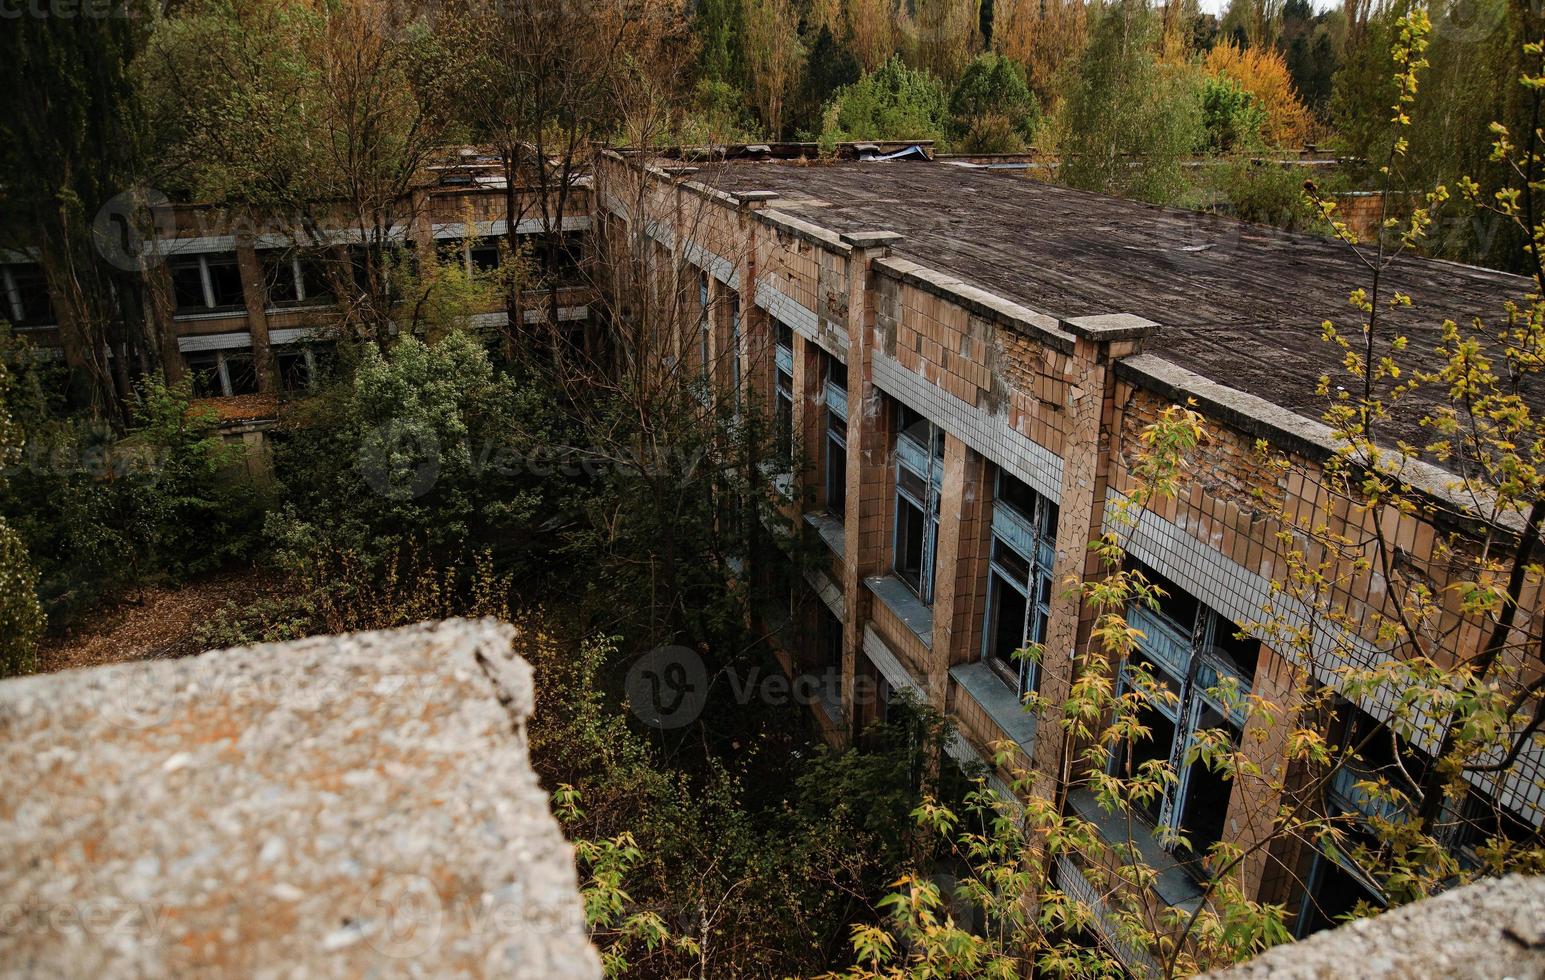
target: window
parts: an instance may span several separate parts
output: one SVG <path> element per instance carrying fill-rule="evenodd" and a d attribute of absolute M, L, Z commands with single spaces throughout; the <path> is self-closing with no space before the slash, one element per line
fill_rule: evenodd
<path fill-rule="evenodd" d="M 239 268 L 234 253 L 201 256 L 204 262 L 207 273 L 212 307 L 218 309 L 235 309 L 243 306 L 245 302 Z"/>
<path fill-rule="evenodd" d="M 207 253 L 193 256 L 183 256 L 172 259 L 169 264 L 176 314 L 188 314 L 227 311 L 241 308 L 245 303 L 239 267 L 234 253 Z"/>
<path fill-rule="evenodd" d="M 710 347 L 709 282 L 706 274 L 700 272 L 698 293 L 699 305 L 699 356 L 702 375 L 705 380 L 710 379 Z"/>
<path fill-rule="evenodd" d="M 547 274 L 559 285 L 582 285 L 582 279 L 580 259 L 582 243 L 581 237 L 573 232 L 554 235 L 544 235 L 539 237 L 531 250 L 538 269 Z"/>
<path fill-rule="evenodd" d="M 1135 743 L 1112 763 L 1124 774 L 1128 762 L 1135 773 L 1145 761 L 1167 760 L 1180 779 L 1149 804 L 1147 815 L 1163 833 L 1167 847 L 1177 847 L 1174 835 L 1184 835 L 1191 847 L 1181 858 L 1188 863 L 1201 860 L 1210 846 L 1221 839 L 1232 785 L 1199 759 L 1186 764 L 1185 757 L 1200 731 L 1222 729 L 1230 732 L 1236 744 L 1242 733 L 1242 712 L 1221 702 L 1216 691 L 1225 677 L 1235 678 L 1241 695 L 1250 689 L 1260 645 L 1255 639 L 1236 639 L 1237 627 L 1152 570 L 1132 561 L 1151 583 L 1164 591 L 1158 611 L 1134 602 L 1127 609 L 1128 622 L 1144 634 L 1121 672 L 1121 694 L 1132 689 L 1135 673 L 1145 671 L 1164 689 L 1175 693 L 1175 701 L 1148 699 L 1139 710 L 1139 721 L 1150 730 L 1150 737 Z"/>
<path fill-rule="evenodd" d="M 1324 803 L 1328 816 L 1357 813 L 1365 817 L 1399 818 L 1399 810 L 1389 802 L 1377 800 L 1355 784 L 1381 775 L 1394 777 L 1402 787 L 1406 783 L 1395 755 L 1416 768 L 1409 770 L 1417 779 L 1425 766 L 1424 761 L 1398 747 L 1392 731 L 1354 704 L 1338 701 L 1335 742 L 1343 749 L 1355 749 L 1358 759 L 1341 764 L 1326 787 Z M 1379 887 L 1358 868 L 1347 852 L 1359 845 L 1372 848 L 1378 844 L 1371 832 L 1361 823 L 1346 827 L 1347 849 L 1325 848 L 1316 851 L 1305 879 L 1305 891 L 1300 901 L 1294 931 L 1297 939 L 1333 926 L 1363 902 L 1379 908 L 1388 904 Z"/>
<path fill-rule="evenodd" d="M 42 265 L 33 263 L 0 266 L 0 284 L 3 288 L 5 296 L 4 314 L 15 326 L 35 326 L 52 325 L 55 321 L 45 275 Z"/>
<path fill-rule="evenodd" d="M 775 406 L 774 414 L 776 449 L 782 462 L 792 463 L 794 456 L 793 415 L 793 337 L 791 328 L 780 322 L 775 322 L 776 329 L 775 365 L 776 369 Z"/>
<path fill-rule="evenodd" d="M 1015 656 L 1028 645 L 1044 643 L 1052 590 L 1058 508 L 1021 481 L 999 469 L 996 479 L 992 518 L 992 540 L 989 565 L 986 621 L 984 629 L 984 658 L 1021 697 L 1037 689 L 1037 666 L 1031 659 Z"/>
<path fill-rule="evenodd" d="M 896 403 L 895 472 L 896 498 L 894 556 L 893 567 L 896 575 L 914 591 L 925 604 L 933 599 L 934 553 L 937 540 L 940 489 L 942 485 L 944 445 L 943 431 L 906 406 Z"/>
<path fill-rule="evenodd" d="M 206 312 L 211 304 L 206 298 L 201 257 L 193 256 L 173 259 L 168 263 L 172 284 L 175 312 L 180 313 Z"/>
<path fill-rule="evenodd" d="M 318 256 L 298 258 L 299 274 L 299 281 L 303 289 L 302 299 L 311 303 L 329 302 L 333 301 L 333 290 L 323 263 Z"/>
<path fill-rule="evenodd" d="M 499 236 L 485 236 L 473 240 L 468 252 L 471 271 L 475 273 L 487 273 L 498 269 L 500 264 Z"/>
<path fill-rule="evenodd" d="M 738 402 L 741 379 L 740 372 L 740 342 L 741 320 L 740 303 L 738 294 L 732 293 L 730 300 L 731 334 L 730 341 L 731 369 L 731 382 Z"/>
<path fill-rule="evenodd" d="M 184 360 L 191 379 L 194 397 L 216 397 L 224 394 L 219 364 L 219 354 L 215 352 L 198 352 L 185 355 Z"/>
<path fill-rule="evenodd" d="M 251 352 L 246 349 L 195 352 L 184 354 L 184 362 L 192 379 L 194 397 L 216 397 L 256 393 L 257 389 L 257 377 Z"/>
<path fill-rule="evenodd" d="M 845 516 L 847 435 L 847 367 L 828 354 L 826 360 L 825 398 L 826 408 L 826 435 L 824 451 L 824 488 L 827 512 L 839 518 Z"/>
<path fill-rule="evenodd" d="M 253 394 L 257 391 L 257 377 L 252 356 L 249 351 L 238 351 L 234 352 L 222 352 L 227 386 L 226 394 L 233 395 Z"/>
<path fill-rule="evenodd" d="M 272 307 L 297 303 L 303 298 L 300 272 L 295 254 L 285 251 L 266 251 L 259 254 L 264 274 L 264 283 L 268 305 Z"/>

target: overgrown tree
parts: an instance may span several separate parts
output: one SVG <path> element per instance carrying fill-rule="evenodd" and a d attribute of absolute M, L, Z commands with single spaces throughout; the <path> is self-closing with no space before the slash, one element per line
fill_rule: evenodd
<path fill-rule="evenodd" d="M 1201 141 L 1201 116 L 1198 86 L 1187 68 L 1159 63 L 1155 51 L 1157 24 L 1154 14 L 1135 0 L 1118 0 L 1104 9 L 1069 84 L 1058 118 L 1062 159 L 1057 178 L 1077 187 L 1159 203 L 1173 201 L 1188 184 L 1180 163 Z"/>

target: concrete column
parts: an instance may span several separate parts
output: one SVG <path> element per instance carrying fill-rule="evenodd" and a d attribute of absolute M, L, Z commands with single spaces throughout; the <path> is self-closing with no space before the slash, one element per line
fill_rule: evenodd
<path fill-rule="evenodd" d="M 940 517 L 936 554 L 932 644 L 928 680 L 930 700 L 940 711 L 946 708 L 949 668 L 978 658 L 981 648 L 981 635 L 990 531 L 990 508 L 986 460 L 951 436 L 946 442 Z"/>
<path fill-rule="evenodd" d="M 246 309 L 251 342 L 251 348 L 259 393 L 271 393 L 277 389 L 277 379 L 270 347 L 268 323 L 266 316 L 267 296 L 263 271 L 250 234 L 241 234 L 236 239 L 236 255 Z"/>
<path fill-rule="evenodd" d="M 935 580 L 932 608 L 933 616 L 933 637 L 928 659 L 925 685 L 930 705 L 944 711 L 948 685 L 949 653 L 953 636 L 953 622 L 956 592 L 956 564 L 960 543 L 962 502 L 967 492 L 965 487 L 967 447 L 958 439 L 946 435 L 943 480 L 940 490 L 940 512 L 934 560 Z"/>
<path fill-rule="evenodd" d="M 1109 475 L 1114 449 L 1114 363 L 1119 357 L 1136 352 L 1140 339 L 1158 328 L 1156 324 L 1136 316 L 1117 314 L 1075 318 L 1062 324 L 1076 339 L 1070 370 L 1066 436 L 1064 446 L 1053 592 L 1040 678 L 1040 694 L 1056 706 L 1070 694 L 1076 652 L 1087 639 L 1093 618 L 1085 609 L 1077 584 L 1104 574 L 1097 557 L 1090 552 L 1087 544 L 1101 533 Z M 1052 800 L 1060 796 L 1065 759 L 1060 727 L 1044 723 L 1037 733 L 1033 763 L 1033 793 Z"/>
<path fill-rule="evenodd" d="M 410 234 L 415 246 L 419 251 L 420 261 L 426 261 L 425 257 L 433 257 L 434 242 L 429 191 L 422 189 L 414 191 L 411 196 L 412 213 Z"/>
<path fill-rule="evenodd" d="M 847 498 L 844 534 L 843 715 L 850 737 L 855 734 L 864 706 L 854 706 L 855 676 L 863 640 L 863 625 L 869 618 L 870 596 L 862 580 L 882 570 L 884 564 L 890 419 L 880 393 L 873 383 L 872 352 L 878 341 L 875 330 L 877 299 L 872 261 L 889 255 L 890 247 L 902 237 L 892 231 L 843 235 L 852 250 L 848 259 L 848 365 Z"/>
<path fill-rule="evenodd" d="M 803 504 L 819 507 L 821 500 L 820 474 L 825 422 L 823 350 L 817 345 L 795 332 L 794 337 L 794 372 L 793 383 L 794 405 L 793 428 L 799 461 L 803 464 L 795 474 L 795 484 Z"/>

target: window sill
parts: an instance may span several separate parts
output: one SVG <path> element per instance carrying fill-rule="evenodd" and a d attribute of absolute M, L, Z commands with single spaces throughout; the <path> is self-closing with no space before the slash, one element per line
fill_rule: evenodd
<path fill-rule="evenodd" d="M 1038 718 L 1021 703 L 1013 689 L 1002 680 L 989 664 L 979 661 L 958 665 L 950 669 L 950 675 L 980 706 L 996 726 L 1028 755 L 1032 755 Z"/>
<path fill-rule="evenodd" d="M 1203 891 L 1195 879 L 1174 854 L 1164 849 L 1155 835 L 1155 829 L 1145 821 L 1134 818 L 1130 830 L 1130 842 L 1138 852 L 1135 858 L 1156 872 L 1153 888 L 1156 895 L 1169 906 L 1191 912 L 1200 906 Z M 1094 824 L 1107 842 L 1119 848 L 1128 838 L 1128 821 L 1120 813 L 1107 813 L 1099 806 L 1092 791 L 1084 786 L 1068 792 L 1067 803 L 1076 815 Z"/>
<path fill-rule="evenodd" d="M 824 512 L 813 512 L 805 514 L 805 521 L 816 529 L 827 546 L 840 558 L 844 558 L 845 540 L 845 529 L 842 520 L 834 515 Z"/>
<path fill-rule="evenodd" d="M 246 307 L 224 307 L 186 312 L 174 312 L 171 318 L 175 321 L 192 321 L 226 319 L 237 317 L 245 317 L 247 314 Z"/>
<path fill-rule="evenodd" d="M 932 610 L 917 597 L 905 583 L 893 575 L 872 576 L 864 581 L 873 594 L 916 635 L 928 649 L 932 649 L 933 620 Z"/>

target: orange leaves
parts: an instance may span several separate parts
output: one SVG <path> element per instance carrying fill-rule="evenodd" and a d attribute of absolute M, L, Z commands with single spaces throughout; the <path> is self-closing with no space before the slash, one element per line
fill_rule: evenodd
<path fill-rule="evenodd" d="M 1205 59 L 1204 70 L 1210 75 L 1229 78 L 1241 86 L 1268 116 L 1263 135 L 1271 146 L 1297 147 L 1302 145 L 1310 133 L 1312 122 L 1311 116 L 1294 91 L 1289 73 L 1282 55 L 1275 50 L 1251 47 L 1242 49 L 1226 42 L 1214 47 Z"/>

